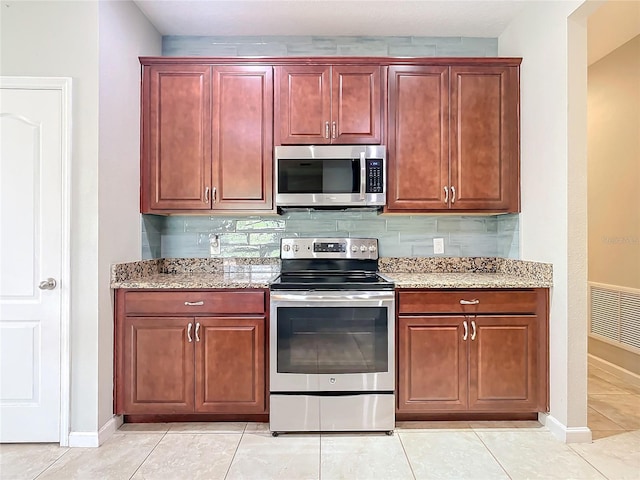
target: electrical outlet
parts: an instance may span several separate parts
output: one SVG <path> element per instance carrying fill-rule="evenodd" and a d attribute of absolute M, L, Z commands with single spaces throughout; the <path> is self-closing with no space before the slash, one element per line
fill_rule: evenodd
<path fill-rule="evenodd" d="M 210 256 L 220 255 L 221 254 L 221 250 L 220 239 L 218 235 L 214 234 L 210 234 L 209 236 L 210 252 Z"/>
<path fill-rule="evenodd" d="M 444 239 L 442 238 L 434 238 L 433 241 L 434 254 L 444 254 Z"/>

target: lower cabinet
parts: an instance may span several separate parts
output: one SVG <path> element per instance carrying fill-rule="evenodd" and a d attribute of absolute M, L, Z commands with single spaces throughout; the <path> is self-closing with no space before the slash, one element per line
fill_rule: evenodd
<path fill-rule="evenodd" d="M 206 291 L 172 292 L 121 290 L 116 293 L 116 341 L 115 410 L 117 414 L 183 414 L 198 413 L 221 414 L 266 414 L 265 326 L 266 322 L 265 292 L 252 290 L 241 292 Z"/>
<path fill-rule="evenodd" d="M 548 350 L 547 289 L 532 289 L 511 291 L 471 290 L 430 290 L 403 292 L 398 293 L 398 362 L 397 413 L 420 414 L 461 412 L 480 413 L 520 413 L 548 411 Z"/>

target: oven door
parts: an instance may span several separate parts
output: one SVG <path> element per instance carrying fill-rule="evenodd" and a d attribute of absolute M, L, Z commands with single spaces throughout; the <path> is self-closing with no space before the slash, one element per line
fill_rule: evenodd
<path fill-rule="evenodd" d="M 393 291 L 272 291 L 270 307 L 270 391 L 286 393 L 317 392 L 393 392 L 395 384 L 394 346 L 395 342 L 395 299 Z"/>

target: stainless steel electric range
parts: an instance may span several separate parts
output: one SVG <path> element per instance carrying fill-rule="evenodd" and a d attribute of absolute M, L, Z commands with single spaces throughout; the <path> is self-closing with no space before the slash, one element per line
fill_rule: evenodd
<path fill-rule="evenodd" d="M 270 428 L 274 436 L 282 432 L 310 431 L 393 431 L 395 422 L 395 367 L 394 356 L 395 334 L 395 307 L 394 284 L 378 273 L 378 239 L 338 238 L 287 238 L 281 240 L 281 274 L 270 284 Z"/>

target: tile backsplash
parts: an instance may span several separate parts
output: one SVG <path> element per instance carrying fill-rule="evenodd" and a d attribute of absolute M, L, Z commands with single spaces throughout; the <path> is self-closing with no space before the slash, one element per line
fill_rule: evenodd
<path fill-rule="evenodd" d="M 166 56 L 393 56 L 406 57 L 429 56 L 467 56 L 474 57 L 497 56 L 498 48 L 498 38 L 462 37 L 392 36 L 386 37 L 370 36 L 197 36 L 164 36 L 162 40 L 162 54 Z"/>
<path fill-rule="evenodd" d="M 221 245 L 220 257 L 278 257 L 280 238 L 287 236 L 345 236 L 378 238 L 381 257 L 433 257 L 433 238 L 444 238 L 445 256 L 479 256 L 519 258 L 519 215 L 474 216 L 381 215 L 374 211 L 292 211 L 280 216 L 231 217 L 207 216 L 142 216 L 142 259 L 187 257 L 202 258 L 211 256 L 210 241 L 217 235 Z M 498 56 L 497 38 L 437 37 L 404 36 L 398 37 L 354 36 L 246 36 L 240 37 L 206 36 L 163 36 L 162 54 L 166 56 L 465 56 L 473 57 Z"/>
<path fill-rule="evenodd" d="M 444 238 L 445 256 L 519 258 L 519 215 L 472 216 L 382 215 L 374 211 L 321 211 L 303 210 L 287 212 L 279 216 L 225 217 L 213 216 L 166 216 L 142 215 L 142 259 L 187 257 L 191 258 L 220 257 L 278 257 L 281 237 L 331 237 L 374 237 L 378 239 L 381 257 L 434 257 L 433 238 Z M 219 255 L 211 255 L 210 242 L 215 236 L 220 240 L 221 251 Z"/>

